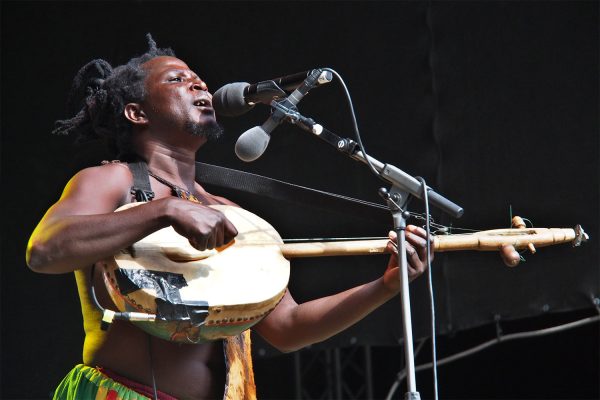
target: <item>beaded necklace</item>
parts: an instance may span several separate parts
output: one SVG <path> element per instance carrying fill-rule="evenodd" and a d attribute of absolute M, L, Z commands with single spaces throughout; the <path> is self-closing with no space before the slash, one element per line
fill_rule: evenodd
<path fill-rule="evenodd" d="M 198 203 L 202 203 L 196 196 L 189 191 L 182 188 L 156 175 L 148 170 L 148 174 L 154 178 L 161 183 L 171 188 L 172 191 L 177 197 L 188 200 Z"/>

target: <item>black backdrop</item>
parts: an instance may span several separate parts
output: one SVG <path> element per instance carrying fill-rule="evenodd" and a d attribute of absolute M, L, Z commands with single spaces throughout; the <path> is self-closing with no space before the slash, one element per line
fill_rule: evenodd
<path fill-rule="evenodd" d="M 499 318 L 505 332 L 536 328 L 593 314 L 592 296 L 600 296 L 598 268 L 598 6 L 596 2 L 218 2 L 2 2 L 2 6 L 2 320 L 2 398 L 44 398 L 69 367 L 80 360 L 82 330 L 73 276 L 39 276 L 24 267 L 24 250 L 27 238 L 46 208 L 56 200 L 66 180 L 79 168 L 96 163 L 104 157 L 96 144 L 74 149 L 70 138 L 50 136 L 53 120 L 64 117 L 64 105 L 72 77 L 82 64 L 99 56 L 116 65 L 145 50 L 144 34 L 151 31 L 160 46 L 171 46 L 213 89 L 232 81 L 256 81 L 320 66 L 330 66 L 340 73 L 350 88 L 366 148 L 374 157 L 425 178 L 431 186 L 466 208 L 464 218 L 453 221 L 436 212 L 436 221 L 477 230 L 508 226 L 509 208 L 540 226 L 571 226 L 579 222 L 591 233 L 592 241 L 576 251 L 566 246 L 544 249 L 517 268 L 508 270 L 495 255 L 466 253 L 436 256 L 434 272 L 441 356 L 494 336 L 493 320 Z M 504 345 L 440 369 L 440 394 L 450 398 L 597 398 L 599 394 L 599 333 L 596 325 L 540 339 Z M 245 165 L 232 154 L 237 134 L 266 120 L 268 109 L 257 109 L 238 119 L 222 119 L 228 137 L 201 150 L 198 159 L 377 202 L 376 191 L 381 184 L 360 165 L 294 127 L 279 127 L 262 159 Z M 235 200 L 271 221 L 285 237 L 340 235 L 380 235 L 390 229 L 380 215 L 348 215 L 292 203 L 278 203 L 230 192 Z M 363 322 L 317 347 L 374 344 L 376 396 L 383 398 L 398 368 L 400 327 L 398 303 L 390 302 Z M 298 301 L 325 295 L 379 276 L 386 260 L 375 258 L 295 261 L 290 286 Z M 287 398 L 293 396 L 291 356 L 269 357 L 276 352 L 256 338 L 258 389 L 263 398 Z M 342 136 L 351 136 L 348 108 L 338 84 L 316 89 L 300 105 L 301 111 Z M 416 338 L 428 336 L 428 312 L 424 278 L 411 285 Z M 431 397 L 430 375 L 420 374 L 417 381 L 423 397 Z"/>

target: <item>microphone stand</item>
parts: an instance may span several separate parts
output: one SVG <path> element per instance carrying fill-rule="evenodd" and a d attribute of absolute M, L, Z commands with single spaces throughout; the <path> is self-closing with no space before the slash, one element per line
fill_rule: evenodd
<path fill-rule="evenodd" d="M 394 227 L 397 237 L 397 246 L 398 252 L 397 263 L 400 273 L 402 317 L 407 378 L 407 389 L 404 400 L 420 400 L 420 395 L 416 388 L 415 370 L 410 303 L 405 237 L 406 220 L 409 216 L 406 206 L 411 195 L 418 198 L 423 199 L 425 189 L 431 204 L 454 217 L 459 218 L 465 212 L 462 208 L 431 189 L 422 185 L 418 180 L 391 164 L 385 164 L 365 154 L 353 140 L 340 137 L 309 118 L 302 116 L 295 107 L 289 108 L 277 101 L 273 101 L 271 105 L 282 121 L 293 123 L 310 132 L 331 145 L 341 152 L 358 161 L 368 164 L 375 169 L 381 178 L 391 184 L 391 189 L 380 188 L 379 193 L 386 201 L 392 215 Z"/>

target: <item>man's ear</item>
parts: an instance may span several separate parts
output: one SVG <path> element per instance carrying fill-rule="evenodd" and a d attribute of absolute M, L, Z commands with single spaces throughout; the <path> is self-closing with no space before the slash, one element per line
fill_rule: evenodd
<path fill-rule="evenodd" d="M 125 105 L 124 111 L 124 115 L 129 121 L 138 126 L 147 124 L 148 120 L 140 104 L 136 103 L 129 103 Z"/>

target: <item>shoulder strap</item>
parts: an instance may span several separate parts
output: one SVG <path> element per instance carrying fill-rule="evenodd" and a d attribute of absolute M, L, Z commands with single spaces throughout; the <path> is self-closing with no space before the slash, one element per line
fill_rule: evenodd
<path fill-rule="evenodd" d="M 136 161 L 138 162 L 129 163 L 127 164 L 133 176 L 134 181 L 131 190 L 131 194 L 135 196 L 135 200 L 138 202 L 142 202 L 151 201 L 155 197 L 155 193 L 152 191 L 149 178 L 148 172 L 147 165 L 145 161 Z"/>
<path fill-rule="evenodd" d="M 337 210 L 355 214 L 359 214 L 366 209 L 371 209 L 387 217 L 389 214 L 386 206 L 376 203 L 306 187 L 246 172 L 200 162 L 196 162 L 196 180 L 203 185 L 212 185 L 217 188 L 231 189 L 238 192 L 249 193 L 263 197 L 301 204 L 309 204 L 315 207 L 327 210 Z"/>

